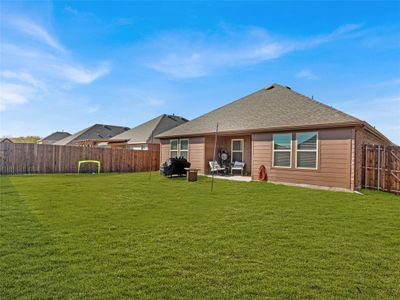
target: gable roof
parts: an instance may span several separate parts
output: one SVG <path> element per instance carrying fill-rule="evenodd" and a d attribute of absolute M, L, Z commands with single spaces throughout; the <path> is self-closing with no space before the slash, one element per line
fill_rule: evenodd
<path fill-rule="evenodd" d="M 71 135 L 70 133 L 66 132 L 61 132 L 57 131 L 39 140 L 38 142 L 49 141 L 58 141 L 62 139 Z"/>
<path fill-rule="evenodd" d="M 125 131 L 130 129 L 127 127 L 118 126 L 110 125 L 99 124 L 95 124 L 91 126 L 58 141 L 53 145 L 65 145 L 72 144 L 76 142 L 81 140 L 94 139 L 105 139 L 110 138 Z"/>
<path fill-rule="evenodd" d="M 3 143 L 7 142 L 12 143 L 14 142 L 10 139 L 6 137 L 2 137 L 4 138 L 0 138 L 0 143 L 1 143 L 5 142 Z"/>
<path fill-rule="evenodd" d="M 154 139 L 151 141 L 153 135 L 153 137 L 165 131 L 187 122 L 189 121 L 183 117 L 172 115 L 163 114 L 151 120 L 137 126 L 129 130 L 115 136 L 110 139 L 115 140 L 126 140 L 128 144 L 133 144 L 153 142 L 158 142 L 158 140 Z"/>
<path fill-rule="evenodd" d="M 294 128 L 303 126 L 336 124 L 341 123 L 361 123 L 362 121 L 325 104 L 319 102 L 298 93 L 285 86 L 276 83 L 269 86 L 219 108 L 201 116 L 189 122 L 167 131 L 157 136 L 157 138 L 206 134 L 211 134 L 215 132 L 217 121 L 218 123 L 219 132 L 227 132 L 259 130 L 285 128 Z"/>

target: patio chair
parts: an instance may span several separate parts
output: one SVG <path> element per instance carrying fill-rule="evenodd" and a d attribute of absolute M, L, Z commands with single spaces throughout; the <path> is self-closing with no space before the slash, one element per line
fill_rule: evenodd
<path fill-rule="evenodd" d="M 233 166 L 231 168 L 231 175 L 233 175 L 233 171 L 239 171 L 241 172 L 241 176 L 243 176 L 244 166 L 245 166 L 245 162 L 243 162 L 235 161 Z"/>
<path fill-rule="evenodd" d="M 217 174 L 222 171 L 223 172 L 225 172 L 225 168 L 220 166 L 217 161 L 209 161 L 210 171 L 211 173 L 216 172 Z"/>

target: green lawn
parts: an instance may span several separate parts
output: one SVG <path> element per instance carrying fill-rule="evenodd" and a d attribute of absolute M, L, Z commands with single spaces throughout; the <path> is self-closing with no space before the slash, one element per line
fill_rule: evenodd
<path fill-rule="evenodd" d="M 2 299 L 23 298 L 104 298 L 108 299 L 127 298 L 219 298 L 361 298 L 400 298 L 400 197 L 385 193 L 365 191 L 365 195 L 314 190 L 255 182 L 247 183 L 242 182 L 216 181 L 215 193 L 210 193 L 210 179 L 202 178 L 196 183 L 187 183 L 183 178 L 169 179 L 153 173 L 151 183 L 147 174 L 131 174 L 1 176 L 1 211 L 0 286 Z"/>

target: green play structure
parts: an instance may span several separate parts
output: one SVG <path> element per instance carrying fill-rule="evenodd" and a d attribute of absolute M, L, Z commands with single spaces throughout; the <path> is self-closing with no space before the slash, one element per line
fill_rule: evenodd
<path fill-rule="evenodd" d="M 98 174 L 100 173 L 101 165 L 100 161 L 92 160 L 81 160 L 83 161 L 79 161 L 78 164 L 78 173 L 80 173 L 80 170 L 81 164 L 88 163 L 95 163 L 97 164 Z"/>

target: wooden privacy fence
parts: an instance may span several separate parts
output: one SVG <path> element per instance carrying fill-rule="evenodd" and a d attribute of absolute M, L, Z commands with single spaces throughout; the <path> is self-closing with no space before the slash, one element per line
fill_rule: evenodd
<path fill-rule="evenodd" d="M 398 194 L 400 193 L 400 146 L 386 146 L 386 147 L 378 145 L 365 145 L 363 153 L 363 187 L 392 192 Z"/>
<path fill-rule="evenodd" d="M 131 150 L 119 148 L 102 148 L 90 147 L 68 146 L 62 146 L 38 144 L 15 143 L 4 142 L 0 144 L 0 174 L 19 174 L 42 173 L 73 173 L 77 172 L 78 160 L 97 160 L 101 162 L 101 172 L 135 172 L 148 171 L 151 165 L 152 170 L 159 170 L 159 151 L 147 151 Z M 92 171 L 96 170 L 96 166 L 92 163 L 81 168 L 83 172 Z"/>

